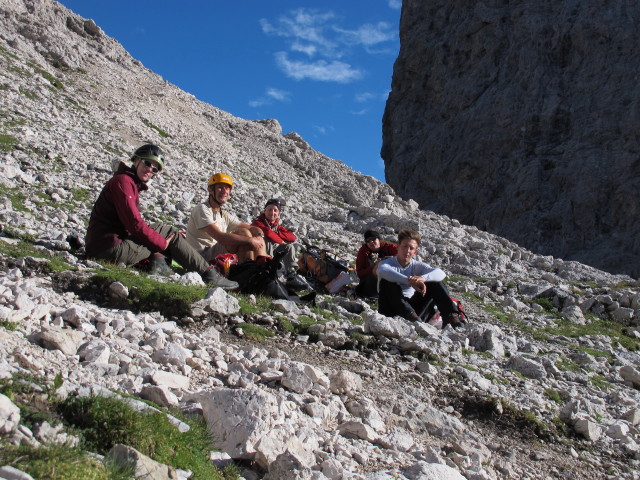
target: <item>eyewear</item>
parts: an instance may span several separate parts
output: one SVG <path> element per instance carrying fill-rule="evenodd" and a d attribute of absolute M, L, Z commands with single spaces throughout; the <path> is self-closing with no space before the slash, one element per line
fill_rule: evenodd
<path fill-rule="evenodd" d="M 158 173 L 159 169 L 159 168 L 154 165 L 150 160 L 143 159 L 143 164 L 147 167 L 151 168 L 151 169 L 153 173 L 154 174 Z"/>

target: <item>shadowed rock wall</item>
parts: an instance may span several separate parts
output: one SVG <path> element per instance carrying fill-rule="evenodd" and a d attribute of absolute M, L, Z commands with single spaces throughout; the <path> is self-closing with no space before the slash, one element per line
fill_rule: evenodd
<path fill-rule="evenodd" d="M 611 271 L 640 276 L 640 193 L 639 130 L 640 4 L 633 2 L 614 2 L 540 0 L 500 2 L 432 1 L 404 0 L 400 27 L 401 49 L 394 67 L 392 87 L 384 115 L 382 156 L 385 162 L 387 182 L 402 196 L 415 198 L 421 206 L 499 234 L 541 253 L 577 260 Z"/>

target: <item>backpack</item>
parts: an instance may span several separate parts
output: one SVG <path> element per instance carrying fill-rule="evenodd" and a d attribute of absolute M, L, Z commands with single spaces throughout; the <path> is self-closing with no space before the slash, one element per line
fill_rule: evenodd
<path fill-rule="evenodd" d="M 437 309 L 433 300 L 428 303 L 423 311 L 424 313 L 426 309 L 426 314 L 423 318 L 429 323 L 433 325 L 442 325 L 442 320 L 440 312 Z M 460 300 L 453 297 L 450 297 L 454 307 L 454 311 L 460 315 L 461 319 L 464 323 L 468 323 L 467 315 L 464 310 L 464 307 Z"/>
<path fill-rule="evenodd" d="M 334 279 L 339 276 L 341 272 L 349 272 L 349 267 L 342 261 L 338 260 L 336 254 L 324 249 L 306 244 L 298 259 L 298 271 L 308 278 L 320 283 L 323 287 Z"/>
<path fill-rule="evenodd" d="M 247 294 L 253 294 L 269 296 L 278 299 L 290 299 L 286 288 L 278 279 L 277 272 L 281 262 L 268 259 L 267 261 L 259 262 L 248 260 L 242 263 L 231 265 L 228 278 L 233 281 L 238 282 L 240 292 Z"/>

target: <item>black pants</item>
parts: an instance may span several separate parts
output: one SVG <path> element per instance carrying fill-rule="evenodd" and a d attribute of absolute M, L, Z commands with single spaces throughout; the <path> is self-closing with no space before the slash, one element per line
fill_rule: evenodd
<path fill-rule="evenodd" d="M 378 280 L 377 275 L 367 275 L 361 278 L 359 283 L 355 289 L 356 294 L 360 297 L 374 297 L 378 296 L 377 284 Z"/>
<path fill-rule="evenodd" d="M 378 312 L 386 316 L 394 316 L 398 315 L 408 319 L 412 318 L 417 314 L 423 321 L 427 321 L 434 311 L 432 307 L 437 306 L 444 320 L 456 310 L 445 285 L 441 282 L 426 282 L 427 292 L 423 297 L 417 290 L 411 298 L 404 297 L 400 285 L 396 283 L 381 279 L 379 286 Z"/>

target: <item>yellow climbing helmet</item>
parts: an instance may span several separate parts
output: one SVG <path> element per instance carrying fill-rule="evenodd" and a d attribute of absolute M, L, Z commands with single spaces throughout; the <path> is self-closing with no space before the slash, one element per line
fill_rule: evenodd
<path fill-rule="evenodd" d="M 229 175 L 222 173 L 216 173 L 210 177 L 208 181 L 208 185 L 214 185 L 218 183 L 228 184 L 232 189 L 233 187 L 233 183 L 232 179 Z"/>

